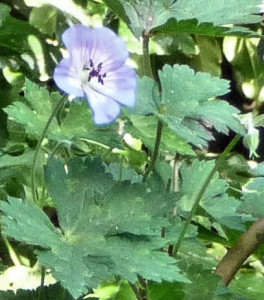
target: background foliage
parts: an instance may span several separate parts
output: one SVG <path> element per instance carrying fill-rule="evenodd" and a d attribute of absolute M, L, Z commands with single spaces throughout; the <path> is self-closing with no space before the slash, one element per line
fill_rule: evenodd
<path fill-rule="evenodd" d="M 263 245 L 247 260 L 227 288 L 221 277 L 215 270 L 228 249 L 232 248 L 241 236 L 259 218 L 263 217 L 263 127 L 264 76 L 261 1 L 257 0 L 128 0 L 54 0 L 7 0 L 0 3 L 0 206 L 1 213 L 0 266 L 0 299 L 116 299 L 121 300 L 202 299 L 235 299 L 254 300 L 264 299 L 263 274 Z M 124 109 L 118 121 L 106 126 L 97 126 L 93 123 L 91 111 L 85 99 L 64 102 L 45 131 L 45 127 L 56 107 L 66 97 L 55 85 L 52 77 L 55 67 L 62 57 L 63 47 L 61 35 L 66 28 L 79 23 L 94 27 L 107 26 L 123 38 L 130 52 L 130 63 L 138 72 L 136 107 Z"/>

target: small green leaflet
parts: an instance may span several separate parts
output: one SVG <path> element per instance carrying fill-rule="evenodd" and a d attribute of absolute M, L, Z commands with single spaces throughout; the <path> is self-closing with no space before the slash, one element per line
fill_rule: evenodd
<path fill-rule="evenodd" d="M 99 160 L 87 160 L 75 159 L 67 165 L 67 172 L 63 163 L 54 159 L 46 168 L 46 179 L 49 192 L 56 206 L 60 225 L 60 229 L 56 229 L 42 210 L 33 203 L 13 198 L 9 198 L 8 202 L 0 202 L 0 208 L 4 214 L 3 219 L 3 230 L 6 235 L 29 244 L 39 246 L 43 249 L 37 251 L 40 263 L 51 269 L 54 277 L 76 298 L 88 292 L 88 288 L 97 287 L 102 280 L 108 280 L 117 275 L 134 283 L 139 275 L 154 281 L 168 281 L 189 282 L 180 272 L 175 260 L 159 250 L 168 242 L 161 237 L 161 229 L 169 224 L 165 215 L 172 209 L 174 201 L 167 194 L 152 192 L 146 189 L 145 185 L 141 184 L 132 185 L 128 182 L 117 183 L 112 179 L 110 174 L 105 174 L 104 168 Z"/>

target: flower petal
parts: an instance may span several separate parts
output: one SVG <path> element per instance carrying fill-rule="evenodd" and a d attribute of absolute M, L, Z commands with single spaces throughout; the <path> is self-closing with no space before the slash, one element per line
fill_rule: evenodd
<path fill-rule="evenodd" d="M 78 77 L 78 71 L 75 67 L 71 60 L 72 59 L 64 59 L 56 66 L 53 77 L 56 84 L 60 89 L 69 94 L 81 97 L 84 95 L 83 89 L 82 88 L 80 79 Z"/>
<path fill-rule="evenodd" d="M 93 88 L 102 94 L 106 95 L 121 104 L 130 107 L 134 105 L 136 100 L 136 85 L 137 81 L 136 74 L 135 70 L 128 66 L 125 65 L 119 68 L 112 72 L 107 73 L 107 76 L 103 79 L 104 85 L 99 84 L 91 82 L 91 87 Z"/>
<path fill-rule="evenodd" d="M 71 57 L 73 57 L 75 63 L 78 68 L 82 67 L 89 62 L 89 58 L 93 60 L 94 65 L 99 65 L 97 64 L 102 63 L 102 71 L 105 72 L 116 69 L 124 64 L 128 57 L 128 52 L 125 44 L 123 40 L 113 32 L 109 29 L 104 27 L 100 28 L 90 28 L 86 26 L 80 25 L 74 25 L 65 31 L 62 36 L 63 41 Z"/>
<path fill-rule="evenodd" d="M 119 104 L 112 99 L 102 94 L 96 92 L 92 90 L 87 90 L 86 88 L 86 92 L 87 98 L 93 112 L 93 118 L 95 123 L 98 124 L 107 124 L 113 122 L 118 116 L 120 112 L 120 108 Z"/>

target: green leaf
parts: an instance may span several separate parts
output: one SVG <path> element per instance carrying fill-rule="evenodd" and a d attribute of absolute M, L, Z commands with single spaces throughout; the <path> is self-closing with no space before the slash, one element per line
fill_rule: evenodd
<path fill-rule="evenodd" d="M 47 134 L 48 138 L 54 141 L 69 140 L 75 138 L 84 138 L 113 146 L 120 145 L 115 130 L 115 125 L 111 126 L 99 127 L 95 125 L 92 119 L 91 112 L 87 101 L 80 101 L 71 103 L 70 109 L 65 118 L 61 120 L 61 125 L 56 118 L 53 119 L 49 127 Z M 24 126 L 28 136 L 36 138 L 40 137 L 45 126 L 52 112 L 62 97 L 58 92 L 49 93 L 46 89 L 26 79 L 25 97 L 26 101 L 22 102 L 17 101 L 3 110 L 8 114 L 9 118 Z"/>
<path fill-rule="evenodd" d="M 264 179 L 263 177 L 259 177 L 257 178 L 251 180 L 251 181 L 244 191 L 242 198 L 242 202 L 238 210 L 242 213 L 249 214 L 256 218 L 262 217 L 264 214 Z"/>
<path fill-rule="evenodd" d="M 142 182 L 142 175 L 139 175 L 135 170 L 122 165 L 121 167 L 120 164 L 121 163 L 110 163 L 109 166 L 106 166 L 106 171 L 109 171 L 115 181 L 119 181 L 121 177 L 122 181 L 124 181 L 128 180 L 129 181 L 133 184 L 134 183 L 138 183 Z M 120 173 L 121 171 L 121 175 Z"/>
<path fill-rule="evenodd" d="M 61 97 L 59 93 L 53 93 L 49 95 L 46 89 L 40 88 L 35 84 L 27 80 L 26 85 L 25 96 L 31 106 L 30 107 L 24 103 L 17 101 L 3 110 L 9 115 L 9 118 L 25 126 L 26 132 L 31 136 L 36 137 L 41 136 L 43 130 L 47 121 L 53 110 L 56 105 L 60 101 Z M 50 132 L 54 135 L 58 131 L 58 127 L 57 123 L 54 118 L 50 126 Z"/>
<path fill-rule="evenodd" d="M 93 293 L 89 296 L 95 296 L 93 297 L 98 298 L 101 300 L 115 299 L 116 300 L 135 300 L 135 295 L 132 290 L 128 282 L 126 281 L 116 282 L 111 282 L 107 281 L 109 282 L 104 283 L 98 287 L 99 288 L 93 290 Z"/>
<path fill-rule="evenodd" d="M 146 115 L 153 114 L 157 111 L 156 107 L 160 101 L 159 99 L 160 97 L 158 85 L 154 80 L 148 77 L 144 76 L 141 79 L 139 76 L 138 80 L 137 97 L 137 101 L 135 107 L 132 111 L 136 114 L 141 115 Z"/>
<path fill-rule="evenodd" d="M 230 128 L 241 135 L 246 131 L 237 118 L 238 110 L 223 100 L 213 100 L 211 99 L 226 94 L 229 90 L 229 82 L 215 77 L 211 77 L 208 73 L 194 72 L 191 68 L 186 65 L 178 65 L 176 64 L 172 67 L 166 64 L 162 71 L 158 71 L 161 84 L 161 93 L 158 97 L 158 85 L 151 79 L 145 77 L 139 81 L 138 98 L 137 96 L 138 104 L 132 112 L 141 115 L 148 115 L 153 114 L 157 115 L 159 119 L 166 123 L 171 130 L 177 137 L 182 139 L 199 147 L 206 146 L 209 140 L 213 139 L 211 128 L 213 127 L 218 131 L 227 134 Z M 140 129 L 137 124 L 133 124 L 139 131 L 143 125 L 144 133 L 148 131 L 149 124 L 144 117 L 145 125 L 140 123 Z M 135 123 L 132 116 L 131 121 Z M 153 133 L 150 137 L 153 138 Z M 137 137 L 141 138 L 138 134 Z"/>
<path fill-rule="evenodd" d="M 198 24 L 205 23 L 209 23 L 213 24 L 206 27 L 210 27 L 202 33 L 206 34 L 206 31 L 210 33 L 212 25 L 220 27 L 229 24 L 239 25 L 237 24 L 258 23 L 261 18 L 254 14 L 259 13 L 259 9 L 257 6 L 262 2 L 259 0 L 243 0 L 238 2 L 237 0 L 216 0 L 212 2 L 211 0 L 194 0 L 190 1 L 180 0 L 176 1 L 168 0 L 163 1 L 155 0 L 132 0 L 128 1 L 124 0 L 104 0 L 105 3 L 122 18 L 127 22 L 136 36 L 140 37 L 144 31 L 148 32 L 164 24 L 169 20 L 175 20 L 179 21 L 184 20 L 197 20 Z M 177 32 L 177 25 L 173 32 Z M 232 29 L 234 33 L 236 29 Z"/>
<path fill-rule="evenodd" d="M 183 300 L 184 298 L 185 293 L 182 284 L 179 284 L 164 282 L 162 284 L 154 283 L 154 282 L 149 284 L 149 294 L 151 299 L 154 300 L 162 300 L 166 299 L 175 300 Z"/>
<path fill-rule="evenodd" d="M 55 33 L 57 20 L 57 10 L 51 6 L 47 5 L 44 5 L 40 7 L 33 7 L 31 11 L 29 20 L 30 24 L 38 29 L 43 33 L 51 36 Z"/>
<path fill-rule="evenodd" d="M 27 185 L 30 186 L 31 182 L 30 178 L 30 174 L 34 153 L 34 151 L 27 150 L 20 155 L 11 155 L 5 154 L 0 157 L 0 182 L 4 182 L 9 179 L 15 178 Z M 43 172 L 42 165 L 45 159 L 44 157 L 44 153 L 41 152 L 37 159 L 37 163 L 36 172 L 38 181 L 43 180 Z"/>
<path fill-rule="evenodd" d="M 164 283 L 160 284 L 154 283 L 150 283 L 149 288 L 149 293 L 152 300 L 161 300 L 165 299 L 176 300 L 198 300 L 196 299 L 209 300 L 213 299 L 216 300 L 250 300 L 240 295 L 232 292 L 226 288 L 221 287 L 221 278 L 214 271 L 207 269 L 202 268 L 202 266 L 197 264 L 188 264 L 186 271 L 192 280 L 192 284 L 185 285 L 178 283 Z M 243 288 L 239 291 L 244 295 Z M 243 285 L 244 289 L 249 285 Z"/>
<path fill-rule="evenodd" d="M 199 35 L 195 36 L 196 45 L 196 49 L 199 48 L 199 55 L 195 55 L 194 58 L 194 64 L 196 69 L 211 74 L 212 76 L 216 76 L 221 77 L 222 75 L 222 66 L 223 60 L 222 55 L 222 46 L 219 42 L 219 38 L 213 38 L 209 36 L 204 36 Z"/>
<path fill-rule="evenodd" d="M 1 56 L 8 56 L 11 54 L 21 54 L 26 51 L 31 51 L 28 42 L 28 35 L 38 35 L 38 31 L 33 27 L 26 22 L 14 18 L 10 16 L 8 16 L 5 21 L 1 27 L 0 34 L 0 42 Z"/>
<path fill-rule="evenodd" d="M 210 127 L 213 126 L 218 131 L 227 133 L 228 127 L 239 133 L 243 132 L 243 128 L 239 121 L 235 116 L 238 112 L 237 109 L 229 105 L 223 100 L 208 101 L 208 99 L 220 96 L 227 93 L 229 89 L 229 85 L 228 81 L 213 77 L 206 73 L 199 72 L 195 74 L 193 70 L 187 66 L 174 65 L 173 68 L 167 65 L 159 73 L 162 88 L 161 99 L 158 115 L 160 119 L 167 123 L 173 132 L 187 141 L 196 145 L 205 146 L 208 140 L 212 139 L 211 133 L 207 130 L 206 126 Z"/>
<path fill-rule="evenodd" d="M 0 28 L 5 21 L 9 14 L 11 9 L 10 8 L 10 7 L 4 4 L 0 3 Z"/>
<path fill-rule="evenodd" d="M 256 177 L 263 177 L 264 175 L 264 162 L 260 163 L 255 167 L 257 168 L 252 169 L 252 173 L 255 174 Z"/>
<path fill-rule="evenodd" d="M 246 27 L 238 26 L 231 27 L 221 26 L 217 26 L 211 23 L 200 23 L 197 19 L 185 20 L 178 21 L 175 19 L 168 19 L 167 23 L 152 30 L 151 33 L 154 36 L 158 35 L 162 36 L 163 34 L 168 35 L 177 33 L 192 34 L 204 36 L 212 36 L 216 37 L 223 36 L 237 36 L 241 37 L 250 36 L 259 36 L 258 33 L 251 30 Z"/>
<path fill-rule="evenodd" d="M 5 212 L 6 216 L 3 216 L 3 225 L 5 234 L 19 240 L 32 245 L 36 245 L 40 246 L 44 248 L 49 248 L 52 243 L 57 243 L 57 241 L 60 236 L 59 232 L 55 229 L 53 225 L 50 221 L 47 215 L 43 213 L 41 209 L 31 202 L 9 197 L 8 202 L 0 201 L 0 209 Z M 11 218 L 7 216 L 13 216 Z"/>
<path fill-rule="evenodd" d="M 112 279 L 115 274 L 132 282 L 136 282 L 138 274 L 150 280 L 159 281 L 163 280 L 170 281 L 188 282 L 177 267 L 175 260 L 159 250 L 166 245 L 166 240 L 161 237 L 161 229 L 169 224 L 165 215 L 174 207 L 174 201 L 165 191 L 158 193 L 149 191 L 143 184 L 130 185 L 129 182 L 117 183 L 111 179 L 110 174 L 105 174 L 104 168 L 99 160 L 95 161 L 75 159 L 65 167 L 64 163 L 54 160 L 47 166 L 46 175 L 48 190 L 57 208 L 60 227 L 60 232 L 53 226 L 46 215 L 33 203 L 12 198 L 7 202 L 0 202 L 0 208 L 4 214 L 3 219 L 3 229 L 5 234 L 18 240 L 45 248 L 37 251 L 40 263 L 51 269 L 54 276 L 74 297 L 78 297 L 87 292 L 88 287 L 97 287 L 102 280 Z"/>
<path fill-rule="evenodd" d="M 240 293 L 248 299 L 253 300 L 258 300 L 262 298 L 263 296 L 262 275 L 262 273 L 258 272 L 255 270 L 246 270 L 243 272 L 239 272 L 236 276 L 236 280 L 233 280 L 230 285 L 230 290 L 234 292 Z M 246 288 L 246 287 L 250 287 L 251 288 Z"/>
<path fill-rule="evenodd" d="M 53 299 L 60 300 L 73 300 L 75 299 L 71 297 L 71 295 L 66 292 L 59 284 L 56 284 L 52 285 L 46 286 L 42 289 L 41 294 L 41 298 L 39 298 L 40 288 L 39 288 L 35 290 L 22 290 L 20 289 L 16 291 L 16 293 L 12 291 L 0 291 L 0 300 L 39 300 L 37 299 L 44 300 L 49 300 Z"/>
<path fill-rule="evenodd" d="M 233 154 L 233 155 L 229 157 L 223 162 L 219 168 L 219 172 L 222 176 L 222 177 L 227 179 L 231 184 L 232 185 L 240 188 L 248 182 L 250 178 L 252 178 L 254 173 L 257 169 L 251 170 L 251 169 L 248 163 L 248 162 L 244 156 L 240 154 Z M 239 196 L 240 198 L 240 193 Z"/>
<path fill-rule="evenodd" d="M 79 234 L 86 230 L 86 222 L 84 222 L 87 218 L 88 214 L 94 214 L 93 218 L 100 218 L 100 216 L 96 214 L 96 207 L 92 208 L 91 207 L 94 201 L 100 201 L 109 190 L 113 187 L 114 183 L 109 174 L 105 175 L 105 170 L 98 160 L 89 163 L 81 164 L 80 159 L 72 160 L 68 175 L 66 174 L 62 163 L 55 161 L 46 169 L 46 175 L 49 192 L 55 203 L 58 213 L 59 223 L 67 236 L 68 232 L 72 235 L 75 233 Z M 91 227 L 98 222 L 92 222 L 92 218 L 89 222 Z M 88 202 L 90 199 L 91 203 Z"/>
<path fill-rule="evenodd" d="M 192 280 L 192 284 L 184 286 L 185 295 L 186 299 L 193 300 L 199 299 L 208 300 L 214 299 L 217 295 L 221 284 L 221 277 L 212 269 L 203 269 L 202 265 L 194 264 L 188 264 L 186 269 L 186 273 L 190 276 L 187 276 Z"/>
<path fill-rule="evenodd" d="M 229 197 L 227 193 L 228 185 L 226 181 L 219 178 L 218 174 L 216 174 L 211 181 L 202 198 L 200 205 L 208 214 L 221 224 L 230 228 L 243 231 L 245 229 L 242 217 L 237 211 L 241 202 L 232 197 Z M 190 211 L 197 196 L 214 166 L 214 161 L 201 161 L 195 160 L 192 164 L 192 166 L 188 166 L 186 163 L 182 165 L 181 171 L 182 185 L 179 193 L 180 197 L 179 206 L 182 211 Z"/>
<path fill-rule="evenodd" d="M 253 15 L 259 12 L 259 8 L 257 6 L 262 2 L 258 0 L 243 0 L 239 1 L 235 0 L 216 0 L 213 2 L 209 0 L 194 0 L 192 1 L 178 0 L 173 6 L 176 12 L 176 20 L 197 19 L 201 23 L 211 23 L 211 22 L 215 25 L 237 24 L 256 23 L 259 21 L 259 16 Z"/>
<path fill-rule="evenodd" d="M 154 148 L 156 136 L 157 124 L 158 120 L 157 117 L 153 116 L 148 117 L 144 116 L 139 116 L 133 115 L 129 117 L 131 118 L 132 124 L 126 126 L 127 131 L 131 133 L 135 137 L 139 138 L 149 149 L 153 150 Z M 160 146 L 160 150 L 164 152 L 169 151 L 173 153 L 178 153 L 182 155 L 186 155 L 195 156 L 195 152 L 192 150 L 191 146 L 187 144 L 183 138 L 176 135 L 165 125 L 163 128 L 162 137 Z"/>

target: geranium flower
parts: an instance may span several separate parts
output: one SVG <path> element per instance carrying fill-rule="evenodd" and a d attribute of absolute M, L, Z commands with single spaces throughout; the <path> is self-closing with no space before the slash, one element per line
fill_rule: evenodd
<path fill-rule="evenodd" d="M 91 108 L 93 112 L 93 117 L 96 124 L 106 124 L 112 122 L 119 116 L 120 110 L 120 105 L 133 106 L 135 102 L 136 78 L 136 74 L 134 70 L 125 64 L 129 54 L 124 41 L 108 28 L 91 28 L 81 25 L 76 25 L 67 29 L 62 35 L 62 39 L 68 51 L 69 57 L 63 59 L 56 67 L 54 73 L 54 80 L 59 88 L 68 94 L 80 97 L 86 96 Z"/>

